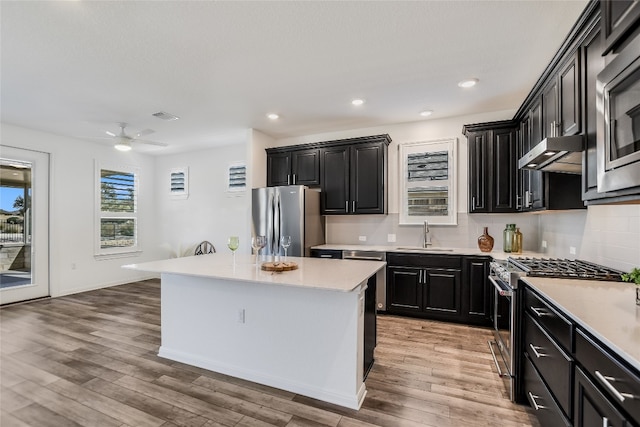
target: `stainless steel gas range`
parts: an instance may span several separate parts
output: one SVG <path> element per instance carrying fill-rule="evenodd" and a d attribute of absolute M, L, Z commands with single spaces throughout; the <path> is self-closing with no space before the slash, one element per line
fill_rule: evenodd
<path fill-rule="evenodd" d="M 622 272 L 585 261 L 577 260 L 538 258 L 514 258 L 510 257 L 503 261 L 497 260 L 491 262 L 489 279 L 494 287 L 494 295 L 492 315 L 494 334 L 494 340 L 489 341 L 489 347 L 499 375 L 503 380 L 511 401 L 516 401 L 516 391 L 519 386 L 518 370 L 519 358 L 515 356 L 520 354 L 519 341 L 520 332 L 522 299 L 518 289 L 518 279 L 524 276 L 592 280 L 621 281 Z"/>

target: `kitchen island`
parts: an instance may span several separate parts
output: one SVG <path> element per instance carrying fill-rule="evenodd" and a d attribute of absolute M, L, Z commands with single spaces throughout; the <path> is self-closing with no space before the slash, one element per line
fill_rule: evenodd
<path fill-rule="evenodd" d="M 359 410 L 366 393 L 364 378 L 364 298 L 368 282 L 386 263 L 373 261 L 330 260 L 290 257 L 286 260 L 298 263 L 299 269 L 278 273 L 263 271 L 254 262 L 254 256 L 238 254 L 234 265 L 230 254 L 211 254 L 128 265 L 124 268 L 161 273 L 161 344 L 158 356 Z"/>

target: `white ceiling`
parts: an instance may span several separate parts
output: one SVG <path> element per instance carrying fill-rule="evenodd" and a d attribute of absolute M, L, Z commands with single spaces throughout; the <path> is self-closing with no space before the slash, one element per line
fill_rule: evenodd
<path fill-rule="evenodd" d="M 0 2 L 1 35 L 1 122 L 73 137 L 99 137 L 106 131 L 118 132 L 117 121 L 130 122 L 130 133 L 149 128 L 156 131 L 144 139 L 167 143 L 169 147 L 137 146 L 140 151 L 162 154 L 238 142 L 250 127 L 277 138 L 422 120 L 418 113 L 429 108 L 435 111 L 429 119 L 518 108 L 588 2 L 584 0 L 564 1 L 476 1 L 386 1 L 364 2 L 328 1 L 267 2 L 151 1 L 100 1 Z M 471 90 L 458 88 L 457 81 L 474 76 L 481 82 Z M 161 110 L 180 116 L 179 121 L 165 122 L 150 115 Z M 349 103 L 355 96 L 367 100 L 360 108 Z M 274 123 L 264 116 L 271 111 L 282 116 Z"/>

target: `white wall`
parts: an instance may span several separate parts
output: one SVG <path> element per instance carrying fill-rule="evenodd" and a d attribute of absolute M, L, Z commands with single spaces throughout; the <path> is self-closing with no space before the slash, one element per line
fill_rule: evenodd
<path fill-rule="evenodd" d="M 250 253 L 250 229 L 249 225 L 250 190 L 243 192 L 228 192 L 226 188 L 228 165 L 238 162 L 247 162 L 249 142 L 235 144 L 204 150 L 156 157 L 155 163 L 155 189 L 157 220 L 157 230 L 164 257 L 180 255 L 192 255 L 194 247 L 203 240 L 209 240 L 219 253 L 229 251 L 226 244 L 228 236 L 235 235 L 240 237 L 239 253 Z M 185 199 L 175 199 L 170 195 L 169 176 L 170 170 L 179 167 L 189 167 L 189 196 Z M 251 171 L 247 182 L 251 182 Z M 266 163 L 266 159 L 261 159 L 262 163 Z M 252 168 L 247 163 L 248 171 Z"/>
<path fill-rule="evenodd" d="M 155 241 L 156 233 L 154 183 L 154 163 L 151 157 L 133 152 L 125 153 L 118 152 L 110 146 L 89 141 L 62 137 L 2 123 L 2 145 L 50 153 L 50 287 L 52 297 L 138 280 L 146 276 L 142 273 L 121 269 L 120 265 L 157 259 L 158 253 Z M 96 188 L 94 162 L 95 158 L 111 165 L 122 165 L 138 167 L 140 171 L 139 226 L 138 235 L 142 251 L 140 255 L 123 258 L 98 260 L 94 258 L 95 230 L 95 196 Z"/>

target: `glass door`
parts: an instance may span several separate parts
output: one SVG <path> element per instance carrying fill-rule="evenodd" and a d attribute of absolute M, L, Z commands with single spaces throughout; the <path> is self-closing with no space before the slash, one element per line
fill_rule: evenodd
<path fill-rule="evenodd" d="M 0 304 L 4 304 L 44 297 L 49 295 L 49 185 L 49 154 L 10 147 L 2 146 L 0 161 Z"/>

